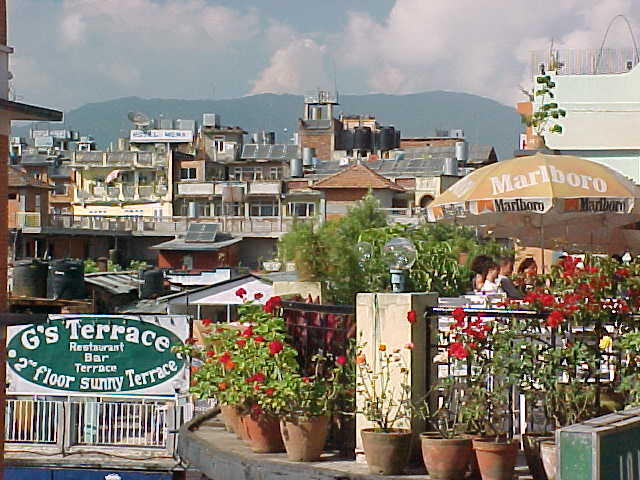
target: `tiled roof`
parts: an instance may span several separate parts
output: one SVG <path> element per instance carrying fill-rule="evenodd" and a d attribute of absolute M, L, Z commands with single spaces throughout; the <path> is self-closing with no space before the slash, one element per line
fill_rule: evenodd
<path fill-rule="evenodd" d="M 403 188 L 375 172 L 363 164 L 355 164 L 341 170 L 334 174 L 322 179 L 312 186 L 313 189 L 340 188 L 358 188 L 387 189 L 399 191 L 404 191 Z"/>
<path fill-rule="evenodd" d="M 9 164 L 8 169 L 8 183 L 9 187 L 24 187 L 29 186 L 37 188 L 42 188 L 48 189 L 53 188 L 45 183 L 38 180 L 33 177 L 20 168 Z"/>

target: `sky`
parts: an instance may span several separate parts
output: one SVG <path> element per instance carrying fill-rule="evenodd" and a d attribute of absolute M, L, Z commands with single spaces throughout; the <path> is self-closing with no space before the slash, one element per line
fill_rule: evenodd
<path fill-rule="evenodd" d="M 551 43 L 560 48 L 598 48 L 610 19 L 624 13 L 640 35 L 640 2 L 633 0 L 447 0 L 8 0 L 9 44 L 15 48 L 11 61 L 13 99 L 68 111 L 87 103 L 131 96 L 150 98 L 221 99 L 267 92 L 299 94 L 323 88 L 350 94 L 380 93 L 401 94 L 435 90 L 459 91 L 485 96 L 509 105 L 524 99 L 518 87 L 530 85 L 530 50 L 547 50 Z M 632 42 L 624 22 L 615 23 L 606 46 L 630 47 Z"/>

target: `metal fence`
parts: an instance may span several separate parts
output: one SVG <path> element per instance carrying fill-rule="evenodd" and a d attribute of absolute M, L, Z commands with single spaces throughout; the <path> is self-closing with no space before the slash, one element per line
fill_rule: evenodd
<path fill-rule="evenodd" d="M 607 48 L 601 49 L 593 48 L 591 49 L 562 49 L 550 51 L 537 51 L 531 52 L 531 69 L 532 75 L 540 74 L 540 66 L 544 65 L 546 71 L 557 71 L 558 75 L 585 75 L 608 74 L 618 74 L 627 72 L 638 63 L 638 57 L 636 51 L 632 48 Z"/>
<path fill-rule="evenodd" d="M 335 357 L 348 354 L 350 339 L 355 338 L 355 307 L 350 305 L 327 305 L 301 302 L 285 301 L 282 305 L 282 315 L 285 320 L 291 343 L 298 352 L 298 358 L 302 368 L 307 369 L 312 361 L 312 357 L 318 353 L 329 354 Z"/>
<path fill-rule="evenodd" d="M 23 400 L 7 399 L 6 404 L 5 442 L 33 443 L 54 444 L 58 442 L 58 424 L 62 409 L 63 402 L 59 401 L 50 401 L 42 400 L 38 401 L 30 400 Z"/>
<path fill-rule="evenodd" d="M 63 448 L 74 446 L 134 447 L 173 450 L 175 435 L 172 435 L 181 425 L 192 418 L 194 410 L 191 402 L 176 406 L 173 402 L 151 401 L 84 401 L 80 399 L 53 401 L 31 398 L 29 399 L 8 399 L 5 420 L 5 440 L 10 443 L 22 443 L 58 445 Z"/>

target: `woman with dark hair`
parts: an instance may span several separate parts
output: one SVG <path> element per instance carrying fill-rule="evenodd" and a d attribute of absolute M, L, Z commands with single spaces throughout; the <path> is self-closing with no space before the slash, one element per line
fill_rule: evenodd
<path fill-rule="evenodd" d="M 535 280 L 537 275 L 538 269 L 537 264 L 534 258 L 528 257 L 523 260 L 518 267 L 518 276 L 521 282 L 521 286 L 530 286 L 535 285 Z"/>
<path fill-rule="evenodd" d="M 486 255 L 477 255 L 471 263 L 470 268 L 473 275 L 472 280 L 472 286 L 471 284 L 472 291 L 480 292 L 483 288 L 489 268 L 487 267 L 491 264 L 494 263 L 492 258 Z"/>

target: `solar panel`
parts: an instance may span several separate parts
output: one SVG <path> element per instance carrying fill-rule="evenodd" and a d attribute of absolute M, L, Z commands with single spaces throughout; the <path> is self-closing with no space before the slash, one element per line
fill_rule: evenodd
<path fill-rule="evenodd" d="M 242 158 L 255 158 L 258 146 L 254 144 L 248 144 L 243 146 Z"/>
<path fill-rule="evenodd" d="M 276 145 L 273 145 L 271 149 L 270 156 L 271 159 L 280 159 L 284 158 L 284 154 L 286 146 L 287 145 L 280 144 Z"/>
<path fill-rule="evenodd" d="M 217 233 L 220 229 L 220 224 L 216 223 L 192 223 L 188 225 L 188 229 L 185 238 L 185 242 L 190 243 L 200 243 L 202 242 L 211 243 L 215 242 Z"/>
<path fill-rule="evenodd" d="M 269 156 L 270 149 L 271 145 L 265 144 L 258 144 L 257 147 L 256 158 L 268 158 Z"/>

